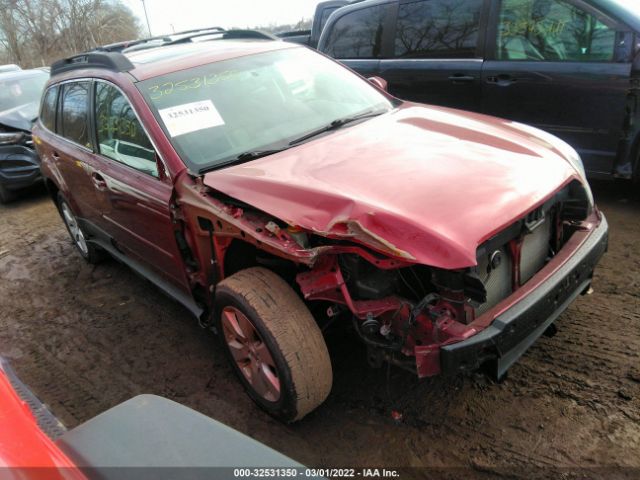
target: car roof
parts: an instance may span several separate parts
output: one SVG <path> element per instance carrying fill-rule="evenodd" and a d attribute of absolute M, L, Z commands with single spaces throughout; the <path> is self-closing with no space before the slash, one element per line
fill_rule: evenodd
<path fill-rule="evenodd" d="M 244 56 L 271 51 L 293 48 L 305 48 L 301 46 L 283 41 L 255 40 L 218 40 L 194 42 L 160 47 L 126 53 L 125 55 L 134 67 L 129 73 L 138 80 L 141 81 L 158 76 L 207 64 Z"/>
<path fill-rule="evenodd" d="M 49 73 L 39 68 L 35 69 L 0 72 L 0 80 L 17 80 L 38 75 L 47 75 Z"/>

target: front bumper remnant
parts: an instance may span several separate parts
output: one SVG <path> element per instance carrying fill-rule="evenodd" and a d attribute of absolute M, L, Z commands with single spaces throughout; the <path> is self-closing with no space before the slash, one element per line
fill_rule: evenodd
<path fill-rule="evenodd" d="M 488 327 L 467 339 L 440 347 L 440 365 L 442 373 L 447 374 L 476 370 L 481 366 L 487 366 L 491 375 L 498 379 L 502 377 L 510 366 L 528 349 L 580 294 L 589 288 L 594 268 L 608 247 L 608 224 L 603 215 L 600 224 L 591 231 L 586 239 L 568 259 L 552 274 L 519 301 L 498 315 Z"/>
<path fill-rule="evenodd" d="M 18 145 L 0 146 L 0 184 L 9 190 L 17 190 L 31 186 L 42 180 L 42 176 L 40 170 L 40 162 L 37 154 L 34 150 L 24 146 Z"/>

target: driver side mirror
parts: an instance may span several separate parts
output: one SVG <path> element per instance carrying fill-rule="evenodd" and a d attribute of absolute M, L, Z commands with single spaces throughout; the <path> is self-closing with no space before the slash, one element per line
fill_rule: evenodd
<path fill-rule="evenodd" d="M 374 77 L 369 77 L 367 80 L 372 84 L 378 88 L 386 92 L 388 91 L 388 82 L 384 79 L 380 77 L 376 76 L 372 76 Z"/>

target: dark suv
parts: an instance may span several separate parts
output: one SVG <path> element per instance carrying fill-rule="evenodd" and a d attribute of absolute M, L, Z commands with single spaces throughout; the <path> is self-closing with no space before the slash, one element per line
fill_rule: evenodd
<path fill-rule="evenodd" d="M 41 69 L 27 70 L 19 70 L 0 73 L 0 203 L 11 201 L 19 190 L 37 183 L 41 182 L 40 167 L 39 160 L 33 145 L 31 133 L 32 126 L 37 117 L 39 104 L 43 90 L 49 76 L 47 72 Z"/>
<path fill-rule="evenodd" d="M 640 97 L 640 10 L 637 0 L 368 0 L 339 9 L 331 16 L 322 33 L 318 48 L 364 75 L 377 75 L 387 80 L 390 93 L 407 100 L 480 112 L 530 124 L 558 136 L 578 150 L 591 177 L 617 177 L 640 179 L 640 111 L 638 104 Z"/>
<path fill-rule="evenodd" d="M 499 378 L 579 294 L 589 289 L 594 268 L 607 246 L 607 221 L 595 206 L 577 152 L 559 139 L 528 126 L 458 111 L 403 102 L 385 93 L 382 80 L 368 81 L 328 58 L 296 44 L 269 40 L 226 40 L 219 39 L 128 53 L 83 54 L 55 63 L 34 134 L 47 184 L 78 250 L 88 262 L 97 262 L 105 252 L 129 265 L 183 304 L 205 325 L 215 327 L 234 369 L 251 397 L 265 410 L 287 421 L 301 418 L 324 401 L 332 385 L 332 368 L 322 331 L 337 323 L 356 330 L 373 365 L 391 362 L 424 377 L 473 370 L 483 365 Z"/>

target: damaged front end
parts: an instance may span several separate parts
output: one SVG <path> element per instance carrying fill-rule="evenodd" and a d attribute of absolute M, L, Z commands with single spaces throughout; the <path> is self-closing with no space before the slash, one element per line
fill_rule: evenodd
<path fill-rule="evenodd" d="M 39 157 L 35 151 L 31 134 L 29 132 L 7 126 L 0 124 L 0 186 L 6 190 L 12 191 L 21 189 L 29 186 L 41 180 Z"/>
<path fill-rule="evenodd" d="M 370 364 L 377 366 L 389 362 L 414 371 L 420 377 L 477 369 L 484 364 L 500 365 L 494 374 L 499 377 L 513 361 L 503 359 L 517 347 L 556 317 L 576 295 L 588 289 L 594 266 L 606 247 L 606 221 L 592 206 L 588 192 L 578 180 L 574 180 L 477 247 L 476 264 L 464 268 L 446 269 L 418 263 L 410 255 L 354 222 L 334 222 L 329 231 L 310 230 L 275 218 L 253 207 L 223 195 L 199 181 L 189 179 L 179 183 L 177 202 L 185 217 L 177 219 L 177 225 L 198 225 L 197 229 L 182 236 L 186 252 L 191 252 L 190 283 L 205 304 L 218 281 L 244 268 L 260 264 L 274 270 L 298 289 L 314 313 L 324 319 L 343 319 L 352 323 L 358 335 L 367 346 Z M 535 304 L 535 312 L 497 326 L 495 321 L 542 290 L 546 293 Z M 596 242 L 587 253 L 579 251 L 597 229 L 600 233 Z M 501 331 L 479 343 L 472 343 L 490 328 Z M 579 263 L 575 269 L 557 276 L 570 259 Z M 211 258 L 210 265 L 196 265 L 194 258 Z M 472 342 L 464 351 L 450 348 Z"/>

